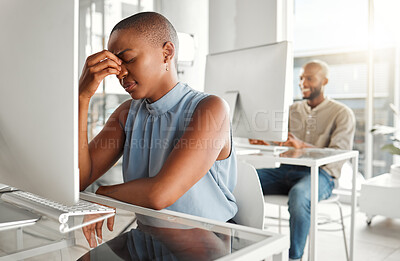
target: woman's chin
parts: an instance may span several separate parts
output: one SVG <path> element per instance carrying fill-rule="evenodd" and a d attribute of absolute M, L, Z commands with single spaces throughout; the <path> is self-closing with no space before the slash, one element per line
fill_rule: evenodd
<path fill-rule="evenodd" d="M 132 98 L 136 100 L 139 100 L 145 98 L 142 93 L 141 93 L 137 91 L 133 91 L 133 92 L 128 93 L 131 97 Z"/>
<path fill-rule="evenodd" d="M 136 100 L 142 99 L 144 97 L 140 97 L 142 96 L 135 94 L 137 93 L 129 93 L 129 94 L 131 97 L 132 98 Z"/>

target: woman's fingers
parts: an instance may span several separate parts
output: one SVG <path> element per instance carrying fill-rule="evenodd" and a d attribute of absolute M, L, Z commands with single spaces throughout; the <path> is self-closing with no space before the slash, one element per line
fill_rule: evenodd
<path fill-rule="evenodd" d="M 120 71 L 117 70 L 113 68 L 108 68 L 94 74 L 93 77 L 96 83 L 100 84 L 100 83 L 106 76 L 111 75 L 113 74 L 118 75 Z"/>
<path fill-rule="evenodd" d="M 102 70 L 94 73 L 91 73 L 87 71 L 83 72 L 81 78 L 79 82 L 79 95 L 90 99 L 95 93 L 99 86 L 101 82 L 106 76 L 111 75 L 119 75 L 120 71 L 114 68 L 106 68 Z"/>
<path fill-rule="evenodd" d="M 110 68 L 115 69 L 119 71 L 122 69 L 120 65 L 118 65 L 115 61 L 108 59 L 104 59 L 106 60 L 103 60 L 98 63 L 94 64 L 94 65 L 89 67 L 88 69 L 90 73 L 96 73 L 101 71 L 107 68 Z"/>
<path fill-rule="evenodd" d="M 114 222 L 115 220 L 115 215 L 107 219 L 107 228 L 110 230 L 108 231 L 113 231 Z"/>
<path fill-rule="evenodd" d="M 102 231 L 103 221 L 99 222 L 98 221 L 95 225 L 95 229 L 97 234 L 97 238 L 99 239 L 99 243 L 103 242 L 102 241 Z"/>
<path fill-rule="evenodd" d="M 90 241 L 90 234 L 88 226 L 84 226 L 82 229 L 83 233 L 85 237 L 88 242 Z"/>
<path fill-rule="evenodd" d="M 96 53 L 88 57 L 86 62 L 89 67 L 90 67 L 106 59 L 108 59 L 114 61 L 116 64 L 121 65 L 122 63 L 121 58 L 120 60 L 117 56 L 110 52 L 106 50 L 103 50 L 103 51 Z"/>
<path fill-rule="evenodd" d="M 90 99 L 95 93 L 99 86 L 101 82 L 106 76 L 114 74 L 118 76 L 121 71 L 121 67 L 122 61 L 116 56 L 107 50 L 103 50 L 88 57 L 82 72 L 79 82 L 79 93 L 81 97 L 88 98 Z"/>
<path fill-rule="evenodd" d="M 90 235 L 90 241 L 89 243 L 91 248 L 97 247 L 97 244 L 95 232 L 95 226 L 90 226 L 92 227 Z"/>
<path fill-rule="evenodd" d="M 85 226 L 82 229 L 84 235 L 91 248 L 96 247 L 98 243 L 98 242 L 101 243 L 102 241 L 102 231 L 103 221 L 99 221 L 99 222 Z M 98 238 L 99 241 L 97 241 Z"/>
<path fill-rule="evenodd" d="M 95 235 L 94 224 L 90 224 L 92 225 L 88 225 L 82 228 L 84 235 L 91 248 L 95 247 L 96 245 L 94 238 L 95 240 Z"/>

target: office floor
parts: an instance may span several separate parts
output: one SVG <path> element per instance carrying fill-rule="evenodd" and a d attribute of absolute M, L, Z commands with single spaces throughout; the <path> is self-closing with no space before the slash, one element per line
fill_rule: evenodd
<path fill-rule="evenodd" d="M 371 226 L 367 226 L 365 220 L 365 214 L 358 212 L 356 216 L 355 241 L 355 255 L 357 261 L 394 261 L 400 260 L 400 219 L 389 219 L 384 217 L 378 216 L 373 219 Z M 331 229 L 336 230 L 341 227 L 337 224 L 330 224 L 319 227 L 318 238 L 318 256 L 320 260 L 331 261 L 346 260 L 345 255 L 342 233 L 340 230 L 336 231 L 325 231 L 321 229 Z M 81 234 L 78 237 L 77 244 L 72 251 L 57 251 L 41 256 L 24 260 L 61 260 L 75 260 L 81 256 L 89 250 L 87 242 L 82 236 L 80 231 L 76 232 Z M 278 232 L 277 220 L 278 214 L 278 207 L 275 205 L 266 204 L 266 213 L 269 217 L 266 220 L 266 230 L 274 232 Z M 121 211 L 118 215 L 114 229 L 114 231 L 124 231 L 124 226 L 132 220 L 132 215 L 127 212 Z M 322 217 L 329 215 L 334 219 L 340 218 L 336 205 L 329 204 L 327 205 L 319 205 L 319 211 Z M 350 206 L 343 204 L 347 237 L 349 241 L 350 215 Z M 289 216 L 287 208 L 282 211 L 283 219 L 287 219 L 282 222 L 282 233 L 289 234 L 289 229 L 287 220 Z M 103 228 L 104 239 L 109 239 L 110 232 Z M 0 238 L 0 245 L 11 240 L 9 238 Z M 303 260 L 307 260 L 307 245 Z"/>
<path fill-rule="evenodd" d="M 400 260 L 400 219 L 389 219 L 382 216 L 377 216 L 373 218 L 371 226 L 367 226 L 366 221 L 365 214 L 357 211 L 356 216 L 355 239 L 355 260 L 360 261 L 396 261 Z M 342 231 L 340 230 L 341 226 L 334 223 L 319 226 L 318 235 L 318 245 L 317 254 L 320 260 L 331 261 L 346 260 Z M 266 204 L 266 215 L 271 216 L 266 219 L 266 230 L 273 232 L 278 232 L 278 206 L 269 204 Z M 322 218 L 328 215 L 334 219 L 339 219 L 339 212 L 335 204 L 323 204 L 319 206 L 319 213 Z M 349 243 L 350 233 L 350 215 L 351 209 L 349 205 L 342 204 L 345 218 L 346 235 Z M 288 222 L 289 214 L 286 208 L 282 210 L 282 216 L 286 221 L 282 221 L 282 233 L 289 234 Z M 305 255 L 302 260 L 307 260 L 308 251 L 306 245 Z M 338 231 L 323 231 L 328 229 L 336 230 Z"/>

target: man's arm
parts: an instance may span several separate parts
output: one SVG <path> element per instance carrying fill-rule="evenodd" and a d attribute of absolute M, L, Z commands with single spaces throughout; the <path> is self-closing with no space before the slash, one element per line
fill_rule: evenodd
<path fill-rule="evenodd" d="M 345 150 L 350 150 L 352 149 L 355 130 L 355 118 L 353 112 L 348 108 L 344 108 L 336 115 L 338 115 L 335 120 L 335 127 L 330 137 L 329 145 L 326 147 L 331 148 Z M 291 133 L 289 133 L 287 142 L 282 143 L 282 145 L 287 146 L 298 148 L 316 148 L 316 146 L 305 142 L 301 140 L 296 137 Z"/>
<path fill-rule="evenodd" d="M 289 132 L 288 135 L 288 139 L 284 142 L 275 142 L 272 144 L 277 144 L 280 146 L 284 146 L 293 147 L 297 149 L 306 148 L 315 148 L 315 146 L 311 144 L 305 142 L 299 139 L 293 134 Z M 270 145 L 267 141 L 254 139 L 249 139 L 249 143 L 255 145 L 264 145 L 268 146 Z"/>
<path fill-rule="evenodd" d="M 278 145 L 283 146 L 293 147 L 297 149 L 308 148 L 315 148 L 317 147 L 313 145 L 305 142 L 301 140 L 295 136 L 291 133 L 289 131 L 287 141 L 283 142 Z"/>
<path fill-rule="evenodd" d="M 353 146 L 353 143 L 355 131 L 355 117 L 352 111 L 348 108 L 342 108 L 344 109 L 340 112 L 335 120 L 336 127 L 332 133 L 328 147 L 337 149 L 346 150 L 351 150 Z"/>

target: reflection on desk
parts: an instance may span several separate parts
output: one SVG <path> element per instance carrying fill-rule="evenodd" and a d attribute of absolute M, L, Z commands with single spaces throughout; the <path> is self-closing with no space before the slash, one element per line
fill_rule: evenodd
<path fill-rule="evenodd" d="M 75 260 L 79 257 L 97 260 L 114 260 L 135 259 L 135 256 L 143 256 L 142 260 L 151 259 L 152 255 L 156 258 L 156 254 L 161 255 L 159 259 L 174 260 L 199 260 L 202 256 L 206 259 L 231 260 L 261 260 L 271 256 L 276 260 L 287 260 L 289 244 L 287 236 L 233 224 L 216 221 L 167 210 L 157 211 L 129 204 L 93 194 L 93 195 L 81 193 L 81 197 L 90 198 L 96 202 L 117 208 L 116 222 L 113 231 L 103 230 L 103 239 L 108 242 L 91 251 L 81 229 L 77 229 L 69 233 L 62 233 L 59 228 L 59 223 L 44 216 L 34 225 L 22 228 L 0 231 L 0 260 L 18 260 L 40 256 L 39 260 Z M 96 219 L 85 216 L 72 219 L 75 228 L 83 226 Z M 154 253 L 148 251 L 155 249 Z"/>
<path fill-rule="evenodd" d="M 143 215 L 137 214 L 137 227 L 93 249 L 82 256 L 79 260 L 214 260 L 228 255 L 239 250 L 256 243 L 263 239 L 269 238 L 265 235 L 257 235 L 250 233 L 244 233 L 235 229 L 223 228 L 219 228 L 218 231 L 192 227 L 163 220 Z"/>
<path fill-rule="evenodd" d="M 196 228 L 188 229 L 162 228 L 148 226 L 144 225 L 139 222 L 138 227 L 127 232 L 95 248 L 84 255 L 78 260 L 213 260 L 231 253 L 231 236 Z"/>
<path fill-rule="evenodd" d="M 317 160 L 323 158 L 340 155 L 347 151 L 328 148 L 316 148 L 296 149 L 292 148 L 280 154 L 279 153 L 279 157 L 284 158 L 299 158 L 304 159 Z"/>

